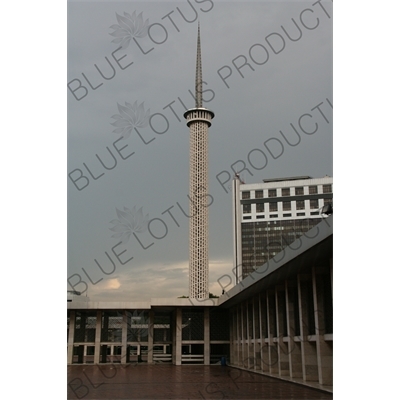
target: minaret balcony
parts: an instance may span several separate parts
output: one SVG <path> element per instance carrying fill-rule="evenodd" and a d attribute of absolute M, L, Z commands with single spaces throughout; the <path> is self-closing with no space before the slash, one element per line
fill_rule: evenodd
<path fill-rule="evenodd" d="M 206 122 L 210 127 L 211 125 L 211 119 L 214 118 L 214 112 L 205 108 L 194 108 L 187 110 L 184 114 L 184 118 L 186 118 L 187 122 L 187 126 L 191 126 L 189 125 L 194 122 L 201 121 Z"/>

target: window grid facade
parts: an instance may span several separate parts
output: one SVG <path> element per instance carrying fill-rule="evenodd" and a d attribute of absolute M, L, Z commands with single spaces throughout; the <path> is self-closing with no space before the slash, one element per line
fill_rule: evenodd
<path fill-rule="evenodd" d="M 235 258 L 239 271 L 238 276 L 244 278 L 271 258 L 278 254 L 285 247 L 321 221 L 324 217 L 321 213 L 322 207 L 332 202 L 332 177 L 323 178 L 295 179 L 281 183 L 272 181 L 267 183 L 245 185 L 238 193 L 247 198 L 241 205 L 242 214 L 241 219 L 241 232 L 237 235 L 238 247 L 240 251 L 240 259 Z M 264 195 L 264 204 L 259 200 Z M 267 187 L 274 184 L 278 187 Z M 255 204 L 252 208 L 251 204 Z"/>
<path fill-rule="evenodd" d="M 242 273 L 243 277 L 248 275 L 272 258 L 294 241 L 321 221 L 321 218 L 312 218 L 308 219 L 294 219 L 270 221 L 262 221 L 248 222 L 242 225 L 242 234 L 241 238 L 242 246 Z"/>
<path fill-rule="evenodd" d="M 332 191 L 332 185 L 330 184 L 326 185 L 323 185 L 323 193 L 331 193 Z"/>
<path fill-rule="evenodd" d="M 317 186 L 309 186 L 309 194 L 316 194 L 318 193 L 318 189 Z"/>
<path fill-rule="evenodd" d="M 313 209 L 318 209 L 318 199 L 311 199 L 310 202 L 310 208 Z"/>
<path fill-rule="evenodd" d="M 300 210 L 306 213 L 293 214 L 293 218 L 300 217 L 309 217 L 317 215 L 316 211 L 321 209 L 325 205 L 332 202 L 332 184 L 320 184 L 311 185 L 305 184 L 302 186 L 295 186 L 292 193 L 290 187 L 285 187 L 277 189 L 264 189 L 244 190 L 240 192 L 241 196 L 241 201 L 245 200 L 249 201 L 241 203 L 242 219 L 253 220 L 263 218 L 284 218 L 283 213 L 287 215 L 286 211 Z M 261 204 L 261 199 L 264 199 L 264 208 Z M 261 213 L 268 213 L 263 216 L 260 216 Z M 293 200 L 287 199 L 291 195 Z M 289 206 L 292 200 L 294 203 Z M 269 213 L 277 213 L 279 214 L 268 214 Z M 254 207 L 250 206 L 255 203 Z M 324 191 L 328 193 L 321 193 Z"/>
<path fill-rule="evenodd" d="M 278 210 L 278 203 L 276 202 L 270 202 L 269 205 L 269 210 L 270 212 L 274 212 Z"/>
<path fill-rule="evenodd" d="M 295 190 L 295 195 L 304 195 L 304 188 L 302 187 L 296 187 Z"/>
<path fill-rule="evenodd" d="M 303 210 L 305 209 L 305 205 L 304 200 L 300 200 L 296 201 L 296 209 L 299 210 Z"/>

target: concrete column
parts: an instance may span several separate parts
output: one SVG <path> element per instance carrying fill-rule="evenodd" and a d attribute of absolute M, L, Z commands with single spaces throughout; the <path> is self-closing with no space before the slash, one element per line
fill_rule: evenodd
<path fill-rule="evenodd" d="M 229 355 L 230 363 L 231 365 L 235 365 L 235 337 L 236 333 L 235 322 L 236 315 L 235 314 L 235 309 L 230 309 L 229 312 L 229 328 L 230 334 L 229 332 L 230 338 L 230 348 Z"/>
<path fill-rule="evenodd" d="M 285 281 L 286 310 L 287 314 L 287 320 L 289 343 L 288 342 L 289 360 L 289 370 L 291 378 L 302 378 L 303 374 L 302 372 L 301 351 L 301 345 L 299 342 L 295 342 L 295 300 L 297 300 L 297 281 Z"/>
<path fill-rule="evenodd" d="M 209 307 L 205 307 L 204 310 L 204 365 L 210 365 L 210 311 Z"/>
<path fill-rule="evenodd" d="M 284 341 L 284 339 L 286 332 L 284 332 L 284 325 L 286 322 L 286 308 L 285 304 L 281 304 L 282 300 L 281 296 L 284 291 L 284 286 L 276 286 L 275 289 L 276 315 L 277 330 L 278 342 L 278 360 L 279 376 L 289 376 L 289 368 L 288 343 Z"/>
<path fill-rule="evenodd" d="M 239 365 L 240 341 L 240 331 L 239 320 L 240 322 L 239 315 L 239 307 L 235 305 L 234 312 L 234 317 L 235 315 L 233 328 L 235 333 L 235 338 L 233 343 L 234 349 L 234 357 L 233 361 L 231 358 L 231 364 L 235 365 Z"/>
<path fill-rule="evenodd" d="M 260 351 L 261 353 L 260 336 L 260 324 L 259 301 L 259 295 L 257 295 L 253 297 L 253 326 L 254 348 L 254 369 L 256 370 L 260 370 L 261 368 L 261 358 Z"/>
<path fill-rule="evenodd" d="M 102 312 L 103 311 L 99 310 L 97 311 L 96 320 L 95 340 L 95 349 L 94 360 L 94 364 L 99 364 L 100 360 L 100 352 L 101 332 L 101 326 Z"/>
<path fill-rule="evenodd" d="M 175 354 L 175 365 L 181 365 L 182 363 L 182 309 L 181 307 L 177 307 L 176 311 L 175 326 L 175 339 L 176 337 L 175 346 L 174 352 Z"/>
<path fill-rule="evenodd" d="M 235 331 L 235 340 L 233 346 L 234 344 L 234 352 L 235 356 L 234 361 L 234 365 L 239 365 L 240 361 L 239 362 L 240 344 L 240 339 L 241 339 L 240 335 L 240 331 L 239 320 L 240 322 L 239 315 L 239 308 L 237 305 L 234 310 L 235 318 L 235 323 L 233 327 Z M 232 359 L 231 362 L 232 364 Z"/>
<path fill-rule="evenodd" d="M 79 337 L 78 342 L 85 342 L 86 324 L 87 320 L 87 316 L 86 312 L 81 312 L 80 315 L 80 326 L 78 336 Z M 79 345 L 78 350 L 78 363 L 80 364 L 84 363 L 84 350 L 85 346 L 83 345 Z"/>
<path fill-rule="evenodd" d="M 150 310 L 149 312 L 148 329 L 148 364 L 153 364 L 154 337 L 154 310 Z"/>
<path fill-rule="evenodd" d="M 252 337 L 250 334 L 250 325 L 249 304 L 249 300 L 248 300 L 244 302 L 246 310 L 245 310 L 244 316 L 245 315 L 246 330 L 247 342 L 245 347 L 244 362 L 245 360 L 244 367 L 247 368 L 251 369 L 253 364 L 252 360 L 253 358 L 252 347 L 251 343 Z"/>
<path fill-rule="evenodd" d="M 311 280 L 311 276 L 307 275 L 298 275 L 298 293 L 300 326 L 301 344 L 302 369 L 304 381 L 318 381 L 318 373 L 316 349 L 315 343 L 308 340 L 310 332 L 310 329 L 308 321 L 309 317 L 308 314 L 309 300 L 306 288 L 307 281 Z"/>
<path fill-rule="evenodd" d="M 240 302 L 240 313 L 241 321 L 240 325 L 241 331 L 241 336 L 240 357 L 240 363 L 239 365 L 243 367 L 244 365 L 244 360 L 246 359 L 245 352 L 246 348 L 245 337 L 245 332 L 247 332 L 244 307 L 246 303 L 242 302 L 241 304 Z"/>
<path fill-rule="evenodd" d="M 263 322 L 263 318 L 265 318 L 262 311 L 263 309 L 262 302 L 262 298 L 261 293 L 258 297 L 258 311 L 259 329 L 259 337 L 261 340 L 261 345 L 263 342 L 263 328 L 262 330 Z"/>
<path fill-rule="evenodd" d="M 229 311 L 229 336 L 230 340 L 229 353 L 229 357 L 231 364 L 234 364 L 234 340 L 235 342 L 234 333 L 234 327 L 235 321 L 234 312 L 231 308 Z"/>
<path fill-rule="evenodd" d="M 73 345 L 74 341 L 75 325 L 75 311 L 70 311 L 69 330 L 68 334 L 67 355 L 67 364 L 72 364 L 73 360 L 73 349 L 74 351 Z"/>
<path fill-rule="evenodd" d="M 333 355 L 332 342 L 326 342 L 324 339 L 325 329 L 324 316 L 323 289 L 321 277 L 316 273 L 315 267 L 313 267 L 312 272 L 313 290 L 313 294 L 315 314 L 316 338 L 316 344 L 318 368 L 319 383 L 323 385 L 333 385 Z"/>
<path fill-rule="evenodd" d="M 108 346 L 107 345 L 103 345 L 102 347 L 101 345 L 101 362 L 104 363 L 110 362 L 110 359 L 107 354 L 108 348 Z M 109 315 L 106 313 L 104 313 L 103 322 L 103 326 L 104 324 L 103 330 L 106 334 L 105 342 L 106 341 L 108 341 L 108 337 L 109 319 Z"/>
<path fill-rule="evenodd" d="M 331 285 L 332 299 L 333 301 L 333 260 L 331 257 L 330 262 L 330 269 Z"/>
<path fill-rule="evenodd" d="M 176 310 L 175 310 L 170 313 L 170 329 L 172 344 L 172 355 L 171 353 L 172 363 L 174 365 L 176 365 Z"/>
<path fill-rule="evenodd" d="M 128 318 L 127 312 L 125 309 L 122 314 L 122 333 L 121 360 L 121 364 L 126 364 L 127 362 L 127 341 L 128 323 L 130 323 L 130 317 L 128 322 Z"/>
<path fill-rule="evenodd" d="M 275 333 L 274 331 L 276 326 L 275 309 L 275 293 L 271 291 L 272 292 L 267 292 L 267 307 L 268 329 L 268 359 L 269 373 L 274 374 L 279 374 L 278 361 L 278 355 L 277 344 L 274 343 L 274 337 Z"/>
<path fill-rule="evenodd" d="M 268 349 L 268 344 L 266 343 L 265 336 L 268 335 L 267 328 L 267 303 L 266 298 L 264 292 L 260 297 L 260 327 L 261 349 L 261 368 L 263 372 L 269 373 Z"/>

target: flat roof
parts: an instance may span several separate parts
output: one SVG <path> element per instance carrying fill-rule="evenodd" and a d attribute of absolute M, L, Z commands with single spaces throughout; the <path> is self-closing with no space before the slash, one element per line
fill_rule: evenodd
<path fill-rule="evenodd" d="M 297 176 L 293 177 L 285 177 L 279 178 L 263 179 L 264 184 L 265 183 L 274 182 L 287 181 L 296 180 L 313 179 L 312 177 L 308 176 Z"/>
<path fill-rule="evenodd" d="M 172 310 L 177 307 L 215 306 L 217 307 L 219 298 L 210 298 L 202 300 L 190 298 L 152 298 L 147 301 L 93 301 L 83 302 L 73 301 L 67 303 L 67 309 L 95 310 L 102 309 L 114 310 L 123 309 L 139 309 L 146 310 L 158 308 L 161 309 L 170 309 Z"/>

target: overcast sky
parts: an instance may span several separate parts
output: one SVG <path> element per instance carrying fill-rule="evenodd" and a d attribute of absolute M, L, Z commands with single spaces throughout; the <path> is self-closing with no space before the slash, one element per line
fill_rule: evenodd
<path fill-rule="evenodd" d="M 321 177 L 332 173 L 332 1 L 315 2 L 285 1 L 276 2 L 191 0 L 175 2 L 164 1 L 100 2 L 68 1 L 68 278 L 76 290 L 85 291 L 92 300 L 145 300 L 156 297 L 175 297 L 188 294 L 188 229 L 189 149 L 189 132 L 182 115 L 186 108 L 195 107 L 189 90 L 194 91 L 197 25 L 200 19 L 201 31 L 204 105 L 216 113 L 209 133 L 209 191 L 212 201 L 209 209 L 210 263 L 210 291 L 219 295 L 222 289 L 217 280 L 225 274 L 233 277 L 232 201 L 228 183 L 235 170 L 246 168 L 241 174 L 246 183 L 255 183 L 267 178 L 302 175 Z M 130 218 L 135 236 L 121 230 L 123 219 Z"/>

